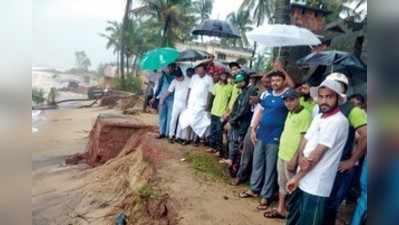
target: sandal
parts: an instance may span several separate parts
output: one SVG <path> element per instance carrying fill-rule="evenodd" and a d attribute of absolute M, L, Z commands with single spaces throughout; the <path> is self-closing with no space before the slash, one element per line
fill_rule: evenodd
<path fill-rule="evenodd" d="M 274 218 L 281 219 L 285 219 L 286 217 L 286 215 L 282 214 L 279 212 L 278 212 L 276 208 L 273 208 L 273 209 L 264 213 L 264 217 L 266 218 L 270 218 L 270 219 Z"/>
<path fill-rule="evenodd" d="M 258 197 L 258 195 L 253 193 L 253 192 L 249 190 L 249 191 L 240 192 L 239 195 L 240 198 L 247 198 Z"/>
<path fill-rule="evenodd" d="M 207 150 L 206 148 L 206 152 L 211 153 L 216 153 L 217 151 L 216 150 L 212 148 L 208 148 Z"/>
<path fill-rule="evenodd" d="M 269 207 L 269 205 L 267 201 L 268 200 L 262 199 L 260 203 L 256 208 L 258 210 L 263 211 L 268 209 Z"/>

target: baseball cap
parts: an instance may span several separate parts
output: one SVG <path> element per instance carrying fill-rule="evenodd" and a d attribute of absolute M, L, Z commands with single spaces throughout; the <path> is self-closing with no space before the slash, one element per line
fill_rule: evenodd
<path fill-rule="evenodd" d="M 237 83 L 243 81 L 247 79 L 246 74 L 242 72 L 239 73 L 235 76 L 234 81 Z"/>
<path fill-rule="evenodd" d="M 294 97 L 297 98 L 300 96 L 298 92 L 295 89 L 291 88 L 287 90 L 287 92 L 286 90 L 282 96 L 283 99 L 290 98 Z"/>

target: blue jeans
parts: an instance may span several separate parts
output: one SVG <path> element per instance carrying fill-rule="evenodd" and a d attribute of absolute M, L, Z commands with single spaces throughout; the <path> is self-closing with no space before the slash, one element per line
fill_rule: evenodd
<path fill-rule="evenodd" d="M 223 150 L 223 137 L 222 122 L 219 120 L 222 118 L 214 115 L 211 115 L 211 122 L 209 140 L 209 145 L 214 149 L 220 152 Z"/>
<path fill-rule="evenodd" d="M 250 184 L 251 190 L 255 193 L 259 193 L 263 199 L 271 201 L 277 185 L 276 179 L 277 177 L 277 170 L 276 168 L 278 152 L 278 144 L 266 144 L 261 141 L 258 141 L 255 146 L 253 157 L 253 163 L 252 172 L 250 180 Z"/>
<path fill-rule="evenodd" d="M 174 97 L 170 96 L 166 98 L 163 103 L 160 107 L 159 112 L 159 119 L 160 135 L 162 135 L 167 136 L 169 132 L 170 128 L 169 129 L 170 125 L 171 117 L 173 105 L 173 98 Z"/>
<path fill-rule="evenodd" d="M 360 187 L 361 191 L 354 214 L 352 220 L 351 225 L 361 225 L 363 218 L 367 211 L 367 192 L 368 174 L 368 170 L 367 159 L 365 159 L 363 163 L 362 170 L 360 178 Z"/>

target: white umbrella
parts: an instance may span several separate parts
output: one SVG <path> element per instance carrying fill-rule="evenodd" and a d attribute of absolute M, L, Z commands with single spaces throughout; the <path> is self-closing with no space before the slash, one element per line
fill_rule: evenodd
<path fill-rule="evenodd" d="M 305 28 L 299 27 L 293 25 L 273 24 L 271 25 L 265 25 L 257 28 L 247 34 L 247 37 L 252 40 L 255 41 L 265 47 L 277 47 L 302 46 L 309 46 L 318 45 L 322 43 L 317 36 L 309 30 Z"/>

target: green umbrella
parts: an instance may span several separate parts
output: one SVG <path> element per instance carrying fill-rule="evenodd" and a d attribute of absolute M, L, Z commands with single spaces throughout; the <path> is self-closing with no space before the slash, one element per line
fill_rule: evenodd
<path fill-rule="evenodd" d="M 171 63 L 175 62 L 178 57 L 179 57 L 179 53 L 177 49 L 165 47 L 166 48 L 157 48 L 149 51 L 145 53 L 140 61 L 139 65 L 141 69 L 146 70 L 152 70 L 159 69 L 166 66 Z"/>

